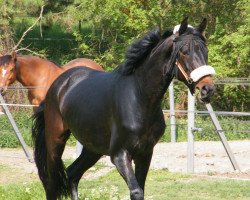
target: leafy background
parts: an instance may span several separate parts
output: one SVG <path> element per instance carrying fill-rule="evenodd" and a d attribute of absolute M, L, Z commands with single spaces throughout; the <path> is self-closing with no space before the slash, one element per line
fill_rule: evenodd
<path fill-rule="evenodd" d="M 250 0 L 150 0 L 53 0 L 16 0 L 10 1 L 0 0 L 1 11 L 0 16 L 0 53 L 5 54 L 10 52 L 12 48 L 19 40 L 25 30 L 32 25 L 39 15 L 41 6 L 45 5 L 42 21 L 34 27 L 32 31 L 27 34 L 19 48 L 25 47 L 48 58 L 49 59 L 62 65 L 73 59 L 81 57 L 91 58 L 104 67 L 105 71 L 111 71 L 123 61 L 126 49 L 133 41 L 157 26 L 163 31 L 180 23 L 185 16 L 189 16 L 189 23 L 194 26 L 199 24 L 204 16 L 208 19 L 208 26 L 206 32 L 206 36 L 208 40 L 209 58 L 209 64 L 215 67 L 217 74 L 216 79 L 224 80 L 228 78 L 250 78 L 250 68 L 249 64 L 250 54 Z M 249 84 L 226 84 L 216 85 L 216 93 L 212 102 L 213 110 L 238 111 L 250 112 L 250 88 Z M 175 83 L 175 108 L 181 110 L 187 108 L 187 89 L 182 83 Z M 249 130 L 249 117 L 229 119 L 224 117 L 222 120 L 228 123 L 226 129 L 230 127 L 234 129 Z M 8 91 L 6 98 L 9 103 L 28 103 L 25 91 Z M 169 109 L 168 93 L 165 94 L 162 109 Z M 20 111 L 29 115 L 25 117 L 19 116 L 21 123 L 29 118 L 32 112 L 26 112 Z M 197 109 L 201 110 L 205 109 L 203 104 L 197 102 Z M 202 117 L 197 121 L 202 124 L 208 120 Z M 179 119 L 186 123 L 184 116 L 178 115 Z M 239 137 L 249 138 L 249 132 Z M 206 135 L 205 138 L 213 139 L 213 136 Z M 30 54 L 30 52 L 22 51 L 21 54 Z M 23 125 L 24 130 L 30 126 Z M 227 136 L 233 139 L 235 137 Z"/>

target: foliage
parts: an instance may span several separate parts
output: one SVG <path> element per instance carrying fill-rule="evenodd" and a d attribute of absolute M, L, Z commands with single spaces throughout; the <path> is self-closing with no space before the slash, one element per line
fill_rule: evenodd
<path fill-rule="evenodd" d="M 239 15 L 234 18 L 238 19 L 239 23 L 232 29 L 225 27 L 225 22 L 221 21 L 224 19 L 217 19 L 216 29 L 215 33 L 210 37 L 210 46 L 209 44 L 210 52 L 210 62 L 213 63 L 221 77 L 250 77 L 249 65 L 250 53 L 250 48 L 248 44 L 250 43 L 250 29 L 249 25 L 250 19 L 250 6 L 247 6 L 250 2 L 249 0 L 245 0 L 237 3 L 236 6 L 237 9 L 243 11 Z"/>
<path fill-rule="evenodd" d="M 218 77 L 222 79 L 226 77 L 250 78 L 250 45 L 249 47 L 250 41 L 250 0 L 245 0 L 234 3 L 235 8 L 238 15 L 234 16 L 234 21 L 230 23 L 225 26 L 225 18 L 218 18 L 217 20 L 215 33 L 210 37 L 209 50 L 209 62 L 217 69 Z M 250 111 L 250 105 L 245 102 L 249 102 L 250 96 L 250 87 L 242 85 L 226 85 L 217 89 L 217 94 L 214 101 L 215 106 L 221 109 L 235 110 L 242 111 Z M 233 17 L 229 17 L 230 19 Z M 232 23 L 235 22 L 236 24 Z"/>
<path fill-rule="evenodd" d="M 12 127 L 10 123 L 5 115 L 1 115 L 0 118 L 1 129 L 0 138 L 0 147 L 7 147 L 12 148 L 20 146 L 19 142 L 16 137 Z M 17 113 L 13 116 L 16 122 L 19 129 L 28 145 L 31 145 L 31 121 L 28 116 L 27 113 Z"/>
<path fill-rule="evenodd" d="M 127 0 L 103 1 L 95 0 L 93 1 L 81 1 L 77 2 L 69 8 L 69 13 L 77 20 L 84 24 L 85 29 L 75 31 L 74 35 L 78 44 L 78 51 L 80 56 L 82 54 L 95 59 L 99 63 L 104 65 L 106 70 L 111 70 L 123 61 L 125 48 L 134 40 L 153 27 L 159 27 L 161 28 L 172 27 L 185 16 L 190 16 L 190 24 L 198 24 L 202 16 L 207 17 L 209 22 L 207 34 L 209 38 L 208 47 L 210 51 L 209 56 L 209 63 L 215 67 L 219 78 L 230 77 L 244 77 L 248 78 L 250 75 L 249 67 L 250 49 L 249 18 L 250 0 L 241 1 L 237 0 L 230 1 L 226 0 L 218 1 L 197 0 L 179 1 L 141 1 Z M 249 99 L 250 90 L 249 87 L 235 86 L 226 86 L 222 89 L 218 90 L 219 94 L 215 96 L 214 101 L 219 102 L 212 105 L 216 108 L 231 110 L 238 110 L 245 111 L 250 109 L 249 104 L 244 103 Z M 176 96 L 180 96 L 178 91 Z M 230 99 L 230 104 L 226 101 Z"/>
<path fill-rule="evenodd" d="M 45 10 L 41 28 L 42 30 L 42 36 L 40 33 L 40 27 L 36 26 L 25 38 L 21 47 L 28 47 L 35 51 L 42 53 L 50 59 L 62 65 L 71 60 L 78 57 L 87 57 L 93 59 L 104 67 L 108 71 L 112 70 L 123 61 L 126 48 L 137 38 L 141 36 L 151 29 L 158 27 L 163 31 L 168 28 L 180 23 L 184 16 L 189 16 L 189 24 L 196 26 L 204 16 L 208 19 L 207 33 L 209 53 L 209 64 L 216 68 L 218 78 L 222 79 L 229 77 L 249 78 L 250 74 L 249 66 L 250 50 L 250 25 L 250 0 L 223 0 L 219 1 L 215 0 L 153 0 L 149 1 L 143 0 L 136 1 L 136 0 L 67 0 L 62 1 L 40 0 L 23 0 L 5 1 L 1 0 L 0 3 L 2 10 L 0 15 L 1 21 L 0 35 L 1 41 L 0 52 L 7 52 L 13 44 L 13 40 L 18 41 L 22 34 L 34 21 L 38 15 L 41 5 L 45 3 Z M 250 111 L 250 106 L 249 101 L 250 90 L 249 86 L 235 85 L 226 85 L 218 88 L 213 103 L 214 109 L 221 110 Z M 185 94 L 183 93 L 184 87 L 178 85 L 176 89 L 177 102 L 178 106 L 186 106 L 186 102 L 183 101 Z M 167 106 L 166 100 L 163 104 Z M 2 47 L 7 45 L 8 48 Z"/>
<path fill-rule="evenodd" d="M 1 9 L 0 16 L 0 53 L 3 54 L 6 52 L 8 52 L 13 46 L 13 40 L 11 36 L 13 35 L 12 30 L 10 27 L 11 22 L 9 19 L 14 15 L 14 11 L 13 6 L 14 8 L 14 2 L 10 1 L 6 2 L 5 0 L 0 0 L 0 5 Z"/>

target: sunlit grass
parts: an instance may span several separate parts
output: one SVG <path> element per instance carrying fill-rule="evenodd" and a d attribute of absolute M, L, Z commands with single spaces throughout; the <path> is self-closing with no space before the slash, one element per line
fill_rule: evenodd
<path fill-rule="evenodd" d="M 146 183 L 145 200 L 182 200 L 186 199 L 191 200 L 227 200 L 231 199 L 238 200 L 245 200 L 250 199 L 250 181 L 222 180 L 208 180 L 185 174 L 176 173 L 172 173 L 162 170 L 150 170 Z M 125 183 L 116 170 L 114 170 L 103 176 L 92 180 L 87 180 L 84 178 L 80 181 L 79 190 L 80 199 L 89 200 L 110 200 L 129 199 L 129 192 Z M 37 181 L 25 182 L 5 184 L 0 184 L 0 199 L 9 200 L 32 200 L 34 199 L 39 200 L 45 199 L 44 192 L 41 183 Z"/>

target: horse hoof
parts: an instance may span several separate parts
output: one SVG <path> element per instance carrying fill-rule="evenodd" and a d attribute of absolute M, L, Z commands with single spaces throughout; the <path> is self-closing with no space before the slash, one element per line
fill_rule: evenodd
<path fill-rule="evenodd" d="M 136 190 L 132 190 L 130 194 L 130 196 L 131 200 L 144 200 L 144 196 L 143 191 L 142 189 L 134 189 Z"/>

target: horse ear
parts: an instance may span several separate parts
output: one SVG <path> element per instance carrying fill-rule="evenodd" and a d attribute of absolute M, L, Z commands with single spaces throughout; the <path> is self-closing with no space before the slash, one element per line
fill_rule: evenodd
<path fill-rule="evenodd" d="M 11 53 L 12 60 L 16 61 L 16 51 L 13 50 Z"/>
<path fill-rule="evenodd" d="M 179 35 L 183 34 L 186 30 L 188 26 L 188 17 L 187 17 L 182 20 L 178 33 L 179 31 Z"/>
<path fill-rule="evenodd" d="M 197 28 L 197 30 L 203 34 L 207 26 L 207 19 L 205 18 L 203 18 L 202 22 L 200 24 Z"/>

